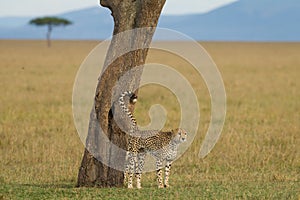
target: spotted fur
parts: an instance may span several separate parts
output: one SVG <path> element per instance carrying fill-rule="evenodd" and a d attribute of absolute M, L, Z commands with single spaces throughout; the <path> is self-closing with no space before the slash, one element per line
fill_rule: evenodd
<path fill-rule="evenodd" d="M 136 103 L 137 97 L 133 92 L 127 91 L 121 94 L 119 98 L 119 103 L 122 109 L 130 119 L 131 124 L 129 133 L 124 176 L 124 185 L 128 180 L 128 188 L 133 188 L 133 175 L 134 171 L 137 181 L 137 188 L 141 188 L 141 178 L 145 160 L 146 153 L 151 154 L 156 160 L 157 179 L 159 188 L 169 187 L 169 179 L 171 164 L 176 157 L 179 144 L 186 141 L 187 135 L 186 131 L 180 128 L 167 132 L 163 132 L 156 130 L 150 130 L 142 131 L 138 129 L 136 121 L 134 117 L 126 105 L 124 99 L 127 95 L 129 98 L 129 103 L 132 104 Z M 165 169 L 165 177 L 163 182 L 162 168 L 164 162 L 166 162 Z"/>

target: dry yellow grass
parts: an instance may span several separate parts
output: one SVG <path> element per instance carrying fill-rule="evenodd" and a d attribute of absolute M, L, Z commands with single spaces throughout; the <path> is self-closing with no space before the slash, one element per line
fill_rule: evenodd
<path fill-rule="evenodd" d="M 160 52 L 153 52 L 149 58 L 149 63 L 153 59 L 173 66 L 184 73 L 194 87 L 200 100 L 201 118 L 199 133 L 193 144 L 184 155 L 174 165 L 173 175 L 171 181 L 183 187 L 196 187 L 207 181 L 212 181 L 240 183 L 249 182 L 274 183 L 278 189 L 281 183 L 294 184 L 299 188 L 300 160 L 300 129 L 299 125 L 300 113 L 300 43 L 219 43 L 207 42 L 201 43 L 207 50 L 217 64 L 223 77 L 227 93 L 227 117 L 222 135 L 213 152 L 203 161 L 198 158 L 199 149 L 210 118 L 210 110 L 209 96 L 205 86 L 198 76 L 193 75 L 189 68 L 179 68 L 188 65 L 184 61 L 168 59 L 167 55 L 163 57 Z M 0 184 L 56 184 L 64 183 L 75 184 L 83 150 L 83 146 L 76 132 L 73 122 L 71 106 L 73 84 L 77 70 L 85 57 L 98 43 L 94 41 L 53 41 L 53 48 L 47 48 L 44 41 L 0 41 L 0 142 Z M 144 87 L 139 93 L 140 100 L 136 110 L 137 121 L 142 124 L 149 122 L 146 114 L 149 107 L 154 102 L 163 104 L 172 115 L 166 126 L 173 126 L 178 119 L 175 111 L 178 104 L 170 105 L 167 98 L 172 98 L 170 94 L 162 99 L 164 89 L 153 87 Z M 145 176 L 145 183 L 154 187 L 153 172 Z"/>
<path fill-rule="evenodd" d="M 89 52 L 96 44 L 95 42 L 54 42 L 53 48 L 46 48 L 44 41 L 0 41 L 1 55 L 1 105 L 0 109 L 1 117 L 1 180 L 8 182 L 30 183 L 43 182 L 49 182 L 65 180 L 76 180 L 76 172 L 79 165 L 83 146 L 79 140 L 73 124 L 71 103 L 72 99 L 72 86 L 76 72 L 82 61 Z"/>

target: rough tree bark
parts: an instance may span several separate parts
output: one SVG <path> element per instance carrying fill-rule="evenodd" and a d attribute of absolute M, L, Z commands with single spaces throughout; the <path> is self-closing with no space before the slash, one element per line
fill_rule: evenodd
<path fill-rule="evenodd" d="M 115 121 L 112 110 L 111 102 L 113 97 L 113 88 L 122 75 L 128 71 L 144 64 L 148 52 L 148 48 L 138 49 L 127 53 L 116 58 L 115 55 L 118 55 L 118 51 L 126 49 L 130 49 L 136 46 L 140 46 L 149 47 L 162 9 L 166 0 L 101 0 L 99 4 L 110 9 L 114 20 L 114 27 L 113 38 L 109 48 L 104 66 L 104 70 L 99 79 L 96 91 L 94 105 L 91 112 L 88 135 L 86 141 L 86 146 L 78 176 L 77 186 L 94 187 L 119 187 L 123 186 L 124 173 L 102 163 L 110 163 L 111 160 L 118 160 L 118 165 L 123 165 L 126 154 L 112 151 L 109 142 L 99 134 L 99 128 L 100 126 L 109 141 L 124 149 L 126 148 L 126 135 L 119 127 Z M 122 83 L 124 89 L 133 89 L 139 84 L 141 72 L 138 72 L 129 79 L 126 83 Z M 119 33 L 138 28 L 143 28 L 145 27 L 152 27 L 145 32 L 139 33 L 131 32 L 131 34 L 126 34 L 120 37 L 115 37 Z"/>

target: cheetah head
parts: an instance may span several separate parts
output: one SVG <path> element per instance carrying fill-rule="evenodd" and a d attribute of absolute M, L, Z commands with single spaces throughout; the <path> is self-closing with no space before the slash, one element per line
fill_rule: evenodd
<path fill-rule="evenodd" d="M 175 141 L 179 143 L 185 142 L 187 139 L 187 132 L 183 129 L 179 128 L 172 131 L 173 132 Z"/>

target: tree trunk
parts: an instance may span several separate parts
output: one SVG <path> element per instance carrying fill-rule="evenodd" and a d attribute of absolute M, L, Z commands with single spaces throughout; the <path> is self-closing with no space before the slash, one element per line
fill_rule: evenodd
<path fill-rule="evenodd" d="M 119 187 L 123 186 L 123 172 L 111 166 L 124 166 L 125 152 L 113 150 L 112 143 L 123 149 L 126 149 L 126 135 L 120 128 L 116 121 L 117 120 L 113 110 L 117 110 L 118 106 L 111 105 L 111 102 L 115 102 L 116 98 L 122 92 L 128 90 L 134 91 L 138 87 L 142 71 L 138 70 L 122 83 L 121 87 L 117 92 L 113 90 L 118 80 L 128 71 L 134 69 L 138 69 L 137 66 L 142 66 L 145 62 L 149 47 L 162 9 L 166 0 L 101 0 L 101 5 L 110 9 L 114 20 L 114 35 L 111 42 L 101 77 L 99 79 L 96 91 L 94 106 L 91 113 L 88 135 L 86 142 L 86 146 L 78 176 L 77 186 L 82 186 L 91 187 L 95 186 L 102 187 Z M 153 27 L 141 32 L 128 32 L 128 34 L 116 35 L 122 32 L 145 27 Z M 127 49 L 134 49 L 118 57 L 117 55 Z M 135 47 L 140 47 L 144 47 L 140 49 L 135 49 Z M 131 110 L 135 109 L 132 106 Z M 102 163 L 109 163 L 107 165 Z"/>
<path fill-rule="evenodd" d="M 50 47 L 51 47 L 51 36 L 52 28 L 52 24 L 48 24 L 48 28 L 46 37 L 47 39 L 47 46 Z"/>

